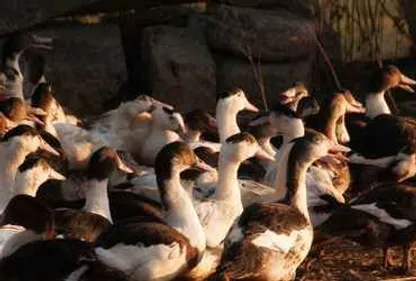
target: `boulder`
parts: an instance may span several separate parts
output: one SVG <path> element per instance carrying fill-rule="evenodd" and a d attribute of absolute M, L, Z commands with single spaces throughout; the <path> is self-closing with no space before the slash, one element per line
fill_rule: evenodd
<path fill-rule="evenodd" d="M 209 45 L 216 51 L 231 53 L 243 58 L 249 53 L 265 62 L 278 62 L 297 59 L 309 56 L 315 49 L 315 27 L 313 21 L 284 10 L 262 10 L 256 9 L 235 7 L 226 5 L 212 4 L 207 7 L 205 34 Z"/>
<path fill-rule="evenodd" d="M 314 5 L 312 0 L 210 0 L 213 2 L 221 4 L 224 4 L 241 7 L 272 10 L 285 9 L 294 13 L 297 14 L 310 17 L 314 15 L 315 13 Z"/>
<path fill-rule="evenodd" d="M 312 60 L 303 60 L 289 63 L 269 64 L 261 64 L 261 70 L 263 77 L 267 101 L 269 106 L 277 102 L 280 93 L 292 86 L 295 81 L 303 81 L 307 86 L 311 83 Z M 224 58 L 217 61 L 217 91 L 220 92 L 236 88 L 242 88 L 253 102 L 261 107 L 262 104 L 262 100 L 260 91 L 254 75 L 252 64 L 247 61 L 236 59 L 230 59 Z"/>
<path fill-rule="evenodd" d="M 147 81 L 150 92 L 156 98 L 168 103 L 172 104 L 185 111 L 197 108 L 214 109 L 215 104 L 216 82 L 216 70 L 215 63 L 202 36 L 202 30 L 198 27 L 189 27 L 183 28 L 164 25 L 160 26 L 148 27 L 142 30 L 141 46 L 143 62 L 142 63 L 145 67 L 142 71 L 145 78 L 141 81 Z"/>

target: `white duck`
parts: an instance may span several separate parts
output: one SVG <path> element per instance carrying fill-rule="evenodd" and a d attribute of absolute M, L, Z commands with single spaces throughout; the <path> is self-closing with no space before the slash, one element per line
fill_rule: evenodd
<path fill-rule="evenodd" d="M 238 133 L 228 138 L 223 144 L 221 148 L 219 162 L 219 176 L 218 183 L 213 196 L 209 199 L 195 202 L 195 209 L 203 227 L 207 238 L 207 249 L 201 262 L 191 273 L 192 277 L 199 279 L 207 277 L 215 268 L 218 264 L 222 246 L 221 244 L 234 221 L 243 212 L 243 205 L 241 201 L 240 188 L 240 184 L 237 177 L 238 168 L 243 161 L 257 154 L 262 157 L 272 158 L 262 150 L 253 136 L 247 133 Z"/>

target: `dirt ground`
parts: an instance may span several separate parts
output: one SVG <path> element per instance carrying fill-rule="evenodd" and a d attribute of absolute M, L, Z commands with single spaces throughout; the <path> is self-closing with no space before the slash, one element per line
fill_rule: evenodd
<path fill-rule="evenodd" d="M 403 255 L 403 250 L 399 247 L 389 249 L 389 255 L 392 265 L 388 270 L 382 267 L 382 249 L 367 249 L 362 247 L 358 244 L 347 240 L 341 239 L 334 240 L 330 239 L 327 243 L 323 242 L 322 247 L 315 245 L 307 258 L 298 269 L 296 281 L 371 281 L 375 280 L 392 281 L 405 281 L 416 280 L 416 262 L 413 262 L 412 266 L 415 276 L 403 274 L 400 268 Z M 320 250 L 317 250 L 318 246 Z"/>
<path fill-rule="evenodd" d="M 48 64 L 47 69 L 47 78 L 52 82 L 55 89 L 57 98 L 67 107 L 75 113 L 81 116 L 95 115 L 102 112 L 104 102 L 117 94 L 119 88 L 126 77 L 124 61 L 124 57 L 119 39 L 118 29 L 116 25 L 110 23 L 106 24 L 87 26 L 79 24 L 64 24 L 43 29 L 38 34 L 54 38 L 54 49 L 46 54 Z M 344 240 L 338 240 L 327 244 L 319 251 L 314 251 L 306 260 L 298 270 L 297 281 L 327 280 L 346 281 L 371 280 L 416 280 L 416 279 L 402 274 L 398 271 L 382 269 L 382 249 L 364 249 L 360 245 Z M 390 252 L 394 262 L 399 268 L 402 255 L 401 249 L 395 249 Z M 411 109 L 405 112 L 414 112 L 416 101 L 406 103 Z M 414 270 L 416 275 L 416 261 Z"/>

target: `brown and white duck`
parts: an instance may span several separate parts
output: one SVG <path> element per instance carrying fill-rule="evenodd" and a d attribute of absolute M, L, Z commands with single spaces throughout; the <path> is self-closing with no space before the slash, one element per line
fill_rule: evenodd
<path fill-rule="evenodd" d="M 308 167 L 315 161 L 327 154 L 333 143 L 320 133 L 315 133 L 313 136 L 309 135 L 294 141 L 288 160 L 287 181 L 287 194 L 285 198 L 286 203 L 272 203 L 254 204 L 246 208 L 240 218 L 236 221 L 225 240 L 225 246 L 220 265 L 215 274 L 208 280 L 291 280 L 295 278 L 297 268 L 307 255 L 312 244 L 313 236 L 313 229 L 308 211 L 306 189 L 306 176 Z"/>
<path fill-rule="evenodd" d="M 54 149 L 42 138 L 37 130 L 27 125 L 19 125 L 6 133 L 2 139 L 0 145 L 0 151 L 1 155 L 0 164 L 1 169 L 0 174 L 0 184 L 1 200 L 0 209 L 3 211 L 7 203 L 14 195 L 14 190 L 15 178 L 19 167 L 24 161 L 27 155 L 34 152 L 40 148 L 50 151 L 52 153 L 59 155 L 59 153 Z"/>
<path fill-rule="evenodd" d="M 50 240 L 55 236 L 54 227 L 54 218 L 53 211 L 46 205 L 37 199 L 27 195 L 18 195 L 11 200 L 8 205 L 3 216 L 0 229 L 0 233 L 13 226 L 22 228 L 10 236 L 4 246 L 0 263 L 0 276 L 1 280 L 72 280 L 76 281 L 113 280 L 127 281 L 129 279 L 120 272 L 105 266 L 98 261 L 90 244 L 79 240 Z"/>
<path fill-rule="evenodd" d="M 115 224 L 98 239 L 96 251 L 99 258 L 103 263 L 121 270 L 134 280 L 171 280 L 185 274 L 197 265 L 205 249 L 206 244 L 204 231 L 188 193 L 183 189 L 180 183 L 180 173 L 186 169 L 196 165 L 198 161 L 191 148 L 183 142 L 174 142 L 165 146 L 158 154 L 155 161 L 155 168 L 163 206 L 163 219 L 149 218 L 133 219 Z"/>
<path fill-rule="evenodd" d="M 356 116 L 349 116 L 348 124 L 348 129 L 352 134 L 351 142 L 350 144 L 351 148 L 360 153 L 367 158 L 378 158 L 388 156 L 395 155 L 405 146 L 413 147 L 416 134 L 414 130 L 416 122 L 413 118 L 405 117 L 400 117 L 392 115 L 384 96 L 387 90 L 398 87 L 410 92 L 414 92 L 411 86 L 416 85 L 416 81 L 402 74 L 398 68 L 394 66 L 388 66 L 374 74 L 372 81 L 373 90 L 366 97 L 365 105 L 366 107 L 366 115 L 367 119 L 360 119 Z"/>
<path fill-rule="evenodd" d="M 367 247 L 383 248 L 383 263 L 385 267 L 389 266 L 389 262 L 388 251 L 390 247 L 398 245 L 403 246 L 404 252 L 402 267 L 408 273 L 410 269 L 411 257 L 410 253 L 411 249 L 410 244 L 416 240 L 416 220 L 415 216 L 416 190 L 413 186 L 405 184 L 391 183 L 385 183 L 377 186 L 353 199 L 349 204 L 333 212 L 330 217 L 322 226 L 321 230 L 326 233 L 333 235 L 339 235 L 357 242 Z"/>
<path fill-rule="evenodd" d="M 111 225 L 113 221 L 111 213 L 107 190 L 108 182 L 109 177 L 114 170 L 119 169 L 129 172 L 132 171 L 123 163 L 114 149 L 107 147 L 102 147 L 93 153 L 89 161 L 88 167 L 85 172 L 78 175 L 85 178 L 82 182 L 81 190 L 85 195 L 85 204 L 82 210 L 60 209 L 55 210 L 55 214 L 56 234 L 66 238 L 74 238 L 91 242 L 94 242 L 101 232 L 105 230 Z"/>
<path fill-rule="evenodd" d="M 51 239 L 55 236 L 54 227 L 54 222 L 53 211 L 43 202 L 29 195 L 20 194 L 12 198 L 7 205 L 2 215 L 0 231 L 2 240 L 1 245 L 1 257 L 3 258 L 12 254 L 19 248 L 28 243 L 37 240 Z"/>

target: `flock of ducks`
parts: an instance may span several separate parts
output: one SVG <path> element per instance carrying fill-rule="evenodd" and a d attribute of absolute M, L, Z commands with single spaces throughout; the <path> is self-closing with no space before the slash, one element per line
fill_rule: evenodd
<path fill-rule="evenodd" d="M 172 106 L 145 95 L 141 95 L 92 120 L 83 120 L 67 112 L 54 97 L 52 88 L 43 74 L 45 66 L 30 48 L 46 46 L 50 41 L 21 34 L 8 38 L 3 45 L 0 74 L 0 210 L 0 280 L 26 281 L 41 280 L 92 281 L 96 280 L 133 281 L 156 280 L 294 280 L 298 267 L 307 256 L 313 244 L 314 232 L 350 239 L 367 246 L 383 248 L 383 266 L 389 267 L 388 247 L 402 245 L 405 251 L 402 269 L 409 271 L 411 267 L 410 247 L 416 236 L 416 192 L 411 179 L 416 173 L 416 120 L 392 115 L 384 96 L 387 90 L 399 87 L 412 93 L 416 81 L 402 74 L 398 68 L 389 66 L 374 74 L 373 91 L 365 95 L 365 105 L 358 102 L 350 91 L 342 90 L 328 96 L 321 106 L 310 95 L 304 84 L 298 83 L 280 95 L 280 102 L 268 112 L 260 113 L 241 89 L 218 94 L 215 117 L 200 109 L 182 115 Z M 242 110 L 257 113 L 251 120 L 237 118 Z M 22 85 L 27 76 L 32 87 L 28 90 Z M 25 65 L 25 77 L 20 68 L 20 63 Z"/>

